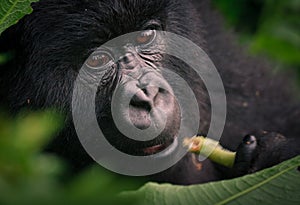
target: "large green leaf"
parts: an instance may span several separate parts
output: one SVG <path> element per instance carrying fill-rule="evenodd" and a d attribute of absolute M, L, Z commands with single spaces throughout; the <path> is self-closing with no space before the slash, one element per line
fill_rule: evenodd
<path fill-rule="evenodd" d="M 138 196 L 144 199 L 141 204 L 150 205 L 185 205 L 208 204 L 286 204 L 300 204 L 300 173 L 299 169 L 300 163 L 300 156 L 297 157 L 275 166 L 256 173 L 235 179 L 209 183 L 201 185 L 181 186 L 176 186 L 168 184 L 164 184 L 160 185 L 155 183 L 149 183 L 147 184 L 137 191 L 124 193 L 124 196 L 130 197 L 134 197 Z"/>
<path fill-rule="evenodd" d="M 6 29 L 12 25 L 18 22 L 23 16 L 32 12 L 32 8 L 30 6 L 31 3 L 39 0 L 0 0 L 0 34 Z"/>

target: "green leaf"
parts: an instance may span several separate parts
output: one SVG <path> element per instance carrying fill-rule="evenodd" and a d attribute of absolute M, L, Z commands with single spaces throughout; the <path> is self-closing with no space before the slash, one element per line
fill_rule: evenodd
<path fill-rule="evenodd" d="M 31 9 L 30 5 L 32 2 L 36 2 L 39 0 L 0 0 L 0 35 L 6 29 L 12 25 L 18 22 L 23 16 L 32 12 L 32 7 Z"/>
<path fill-rule="evenodd" d="M 298 167 L 300 166 L 300 156 L 299 156 L 275 166 L 256 173 L 235 179 L 209 183 L 201 185 L 181 186 L 176 186 L 168 184 L 163 184 L 149 183 L 147 184 L 137 191 L 123 193 L 122 196 L 133 197 L 140 196 L 143 200 L 141 204 L 166 205 L 184 205 L 189 204 L 193 205 L 200 204 L 269 204 L 300 204 L 300 172 Z"/>

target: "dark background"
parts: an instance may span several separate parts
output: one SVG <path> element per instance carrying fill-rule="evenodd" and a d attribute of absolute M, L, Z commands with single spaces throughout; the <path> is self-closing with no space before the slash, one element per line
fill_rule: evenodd
<path fill-rule="evenodd" d="M 289 69 L 297 72 L 298 78 L 300 81 L 300 1 L 298 0 L 234 0 L 213 0 L 214 4 L 225 17 L 226 25 L 229 29 L 233 29 L 238 35 L 241 44 L 248 47 L 250 53 L 254 55 L 263 55 L 276 63 L 278 69 Z"/>

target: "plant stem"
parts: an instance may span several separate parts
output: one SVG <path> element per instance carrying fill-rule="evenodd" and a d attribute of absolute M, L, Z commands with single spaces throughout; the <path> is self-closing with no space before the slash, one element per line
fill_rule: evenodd
<path fill-rule="evenodd" d="M 206 138 L 202 136 L 197 136 L 190 138 L 186 138 L 183 143 L 185 147 L 188 147 L 188 151 L 193 153 L 207 157 L 214 162 L 224 166 L 229 167 L 231 168 L 233 165 L 235 160 L 236 152 L 233 152 L 225 149 L 220 145 L 218 141 L 213 140 L 209 138 Z"/>

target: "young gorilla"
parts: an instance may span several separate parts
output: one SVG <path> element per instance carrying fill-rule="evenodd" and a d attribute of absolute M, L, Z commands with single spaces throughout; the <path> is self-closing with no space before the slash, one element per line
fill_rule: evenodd
<path fill-rule="evenodd" d="M 150 43 L 156 35 L 157 30 L 169 31 L 186 37 L 204 49 L 216 66 L 225 86 L 227 101 L 227 118 L 224 131 L 220 142 L 226 148 L 238 151 L 238 156 L 233 169 L 225 169 L 207 160 L 203 162 L 200 169 L 195 164 L 192 155 L 188 154 L 174 166 L 163 172 L 149 177 L 153 180 L 181 184 L 200 183 L 250 173 L 271 166 L 300 153 L 300 128 L 298 120 L 300 116 L 300 104 L 292 99 L 293 94 L 285 77 L 272 74 L 268 66 L 244 55 L 242 51 L 233 44 L 232 36 L 222 30 L 222 22 L 217 14 L 212 10 L 209 2 L 205 0 L 186 1 L 174 0 L 100 0 L 96 1 L 82 0 L 42 0 L 33 4 L 34 12 L 24 18 L 20 22 L 3 33 L 0 39 L 2 51 L 13 51 L 15 55 L 14 59 L 1 67 L 1 94 L 2 104 L 7 105 L 14 114 L 23 108 L 36 109 L 55 107 L 66 114 L 65 128 L 49 147 L 49 151 L 53 151 L 69 160 L 76 170 L 84 167 L 92 162 L 78 140 L 72 120 L 71 109 L 73 85 L 79 70 L 84 64 L 95 69 L 106 66 L 108 70 L 98 88 L 96 99 L 96 111 L 98 121 L 109 142 L 123 152 L 134 155 L 149 155 L 159 152 L 174 141 L 180 122 L 180 113 L 178 105 L 171 94 L 161 89 L 146 86 L 131 99 L 130 106 L 130 119 L 137 128 L 144 129 L 151 123 L 151 119 L 143 118 L 144 114 L 157 107 L 166 111 L 167 119 L 165 128 L 156 139 L 145 142 L 136 142 L 127 138 L 120 133 L 113 122 L 110 109 L 112 93 L 117 84 L 123 82 L 127 75 L 135 75 L 142 66 L 149 66 L 153 68 L 153 73 L 162 65 L 179 73 L 191 84 L 198 100 L 201 117 L 199 132 L 206 135 L 210 119 L 210 103 L 206 89 L 191 69 L 181 69 L 188 66 L 176 59 L 149 51 L 126 50 L 125 55 L 114 64 L 109 51 L 96 50 L 99 46 L 118 36 L 135 31 L 141 31 L 131 43 L 141 45 Z"/>

